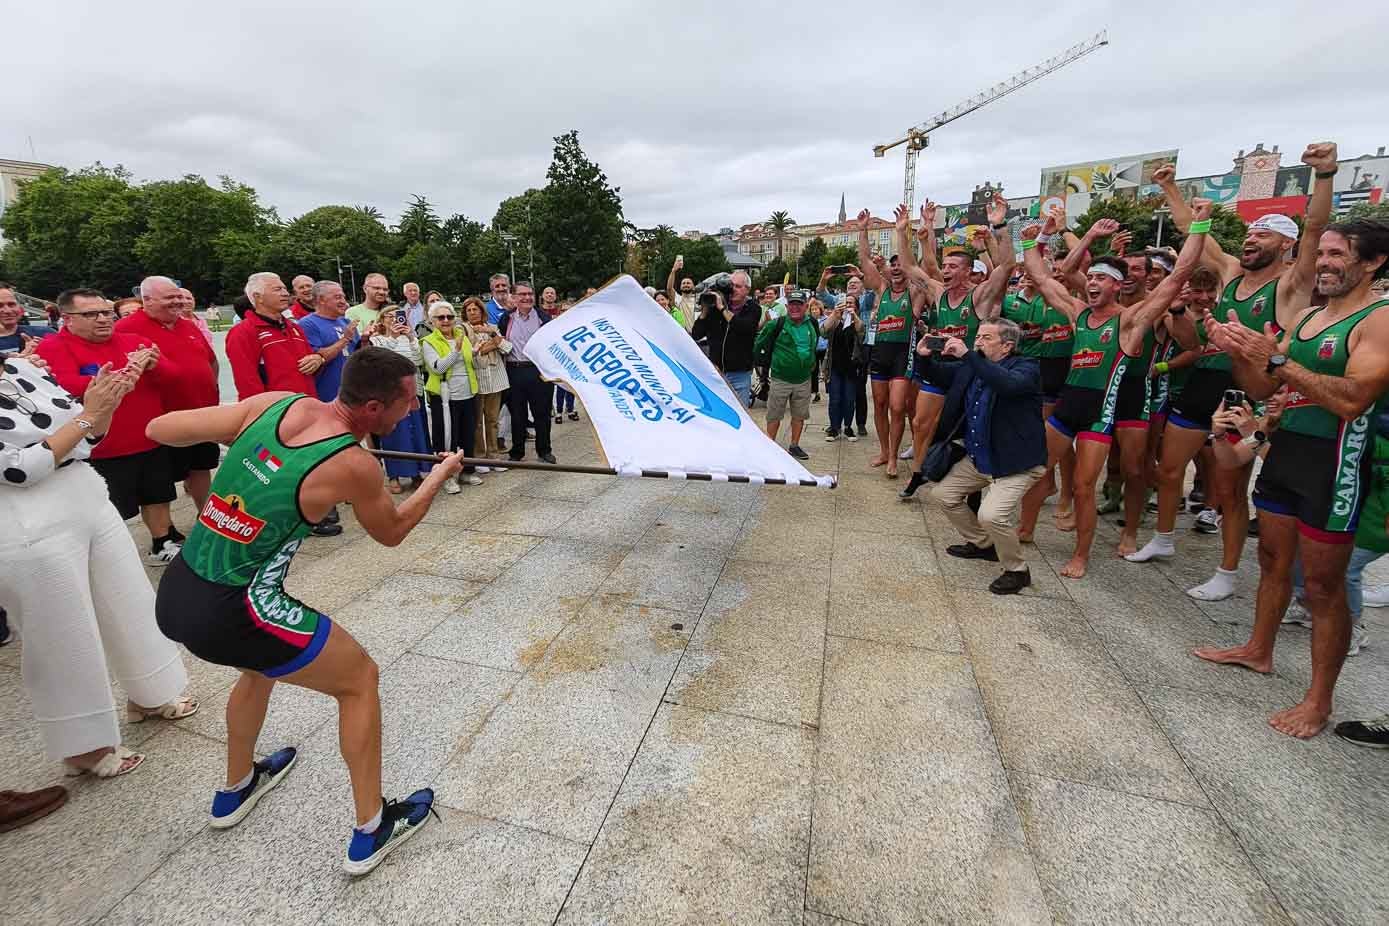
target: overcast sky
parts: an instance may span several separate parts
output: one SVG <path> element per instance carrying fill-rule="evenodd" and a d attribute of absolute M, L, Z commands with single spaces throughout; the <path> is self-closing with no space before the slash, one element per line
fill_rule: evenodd
<path fill-rule="evenodd" d="M 1389 144 L 1389 2 L 1328 5 L 1301 0 L 1093 3 L 1046 0 L 943 4 L 915 2 L 662 2 L 658 0 L 420 0 L 393 4 L 318 0 L 219 0 L 215 2 L 63 2 L 13 4 L 4 15 L 0 158 L 35 159 L 72 167 L 122 163 L 141 180 L 226 173 L 252 186 L 287 219 L 321 204 L 373 204 L 392 220 L 412 193 L 424 194 L 443 216 L 458 211 L 488 223 L 502 198 L 543 184 L 554 136 L 572 128 L 621 192 L 628 221 L 706 230 L 760 220 L 780 208 L 802 222 L 833 220 L 843 190 L 851 212 L 866 205 L 884 216 L 901 197 L 902 149 L 876 161 L 870 148 L 982 89 L 1107 27 L 1111 45 L 938 132 L 919 163 L 918 197 L 958 203 L 983 179 L 1002 180 L 1009 196 L 1035 195 L 1041 167 L 1179 147 L 1179 177 L 1224 172 L 1237 148 L 1279 144 L 1292 164 L 1308 140 L 1336 139 L 1345 158 Z"/>

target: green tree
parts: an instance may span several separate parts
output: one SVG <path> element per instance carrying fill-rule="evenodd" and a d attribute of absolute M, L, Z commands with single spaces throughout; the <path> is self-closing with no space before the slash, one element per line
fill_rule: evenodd
<path fill-rule="evenodd" d="M 381 222 L 355 207 L 343 206 L 322 206 L 277 229 L 271 236 L 263 258 L 264 268 L 275 271 L 287 280 L 300 273 L 308 274 L 318 279 L 337 279 L 338 259 L 344 267 L 351 265 L 359 283 L 370 271 L 390 272 L 399 250 L 397 240 Z M 349 279 L 344 271 L 344 283 Z"/>
<path fill-rule="evenodd" d="M 1358 203 L 1350 208 L 1344 217 L 1348 219 L 1362 218 L 1389 221 L 1389 203 L 1382 202 L 1378 204 L 1366 203 Z"/>
<path fill-rule="evenodd" d="M 767 286 L 781 284 L 791 270 L 780 256 L 772 259 L 754 278 L 754 287 L 763 288 Z"/>
<path fill-rule="evenodd" d="M 507 198 L 500 203 L 491 225 L 500 234 L 509 234 L 516 237 L 511 246 L 514 250 L 516 273 L 522 280 L 534 276 L 531 282 L 537 288 L 550 284 L 550 268 L 546 254 L 537 238 L 538 230 L 547 212 L 545 190 L 532 188 L 519 195 Z M 508 255 L 506 272 L 510 273 Z M 534 263 L 534 274 L 531 273 L 532 259 Z M 489 272 L 498 272 L 495 268 Z"/>
<path fill-rule="evenodd" d="M 619 189 L 610 185 L 605 174 L 581 149 L 576 130 L 556 137 L 552 162 L 547 173 L 548 182 L 538 209 L 532 209 L 537 270 L 543 265 L 548 269 L 545 278 L 561 292 L 574 294 L 587 287 L 600 285 L 620 270 L 624 257 L 623 215 Z"/>
<path fill-rule="evenodd" d="M 829 249 L 822 238 L 816 237 L 809 240 L 803 247 L 798 258 L 799 269 L 798 273 L 799 279 L 803 285 L 812 286 L 817 282 L 824 267 L 829 265 L 827 259 Z"/>
<path fill-rule="evenodd" d="M 662 246 L 647 269 L 647 279 L 660 290 L 664 288 L 677 255 L 684 258 L 683 267 L 677 277 L 677 289 L 680 279 L 688 276 L 697 283 L 715 274 L 732 270 L 725 251 L 717 239 L 707 236 L 691 240 L 672 235 Z"/>
<path fill-rule="evenodd" d="M 1137 252 L 1153 245 L 1157 226 L 1154 211 L 1161 203 L 1161 199 L 1132 200 L 1117 196 L 1106 199 L 1093 201 L 1089 209 L 1077 218 L 1076 235 L 1082 235 L 1097 221 L 1103 218 L 1113 219 L 1131 233 L 1133 238 L 1128 247 L 1129 253 Z M 1171 228 L 1169 220 L 1167 227 Z"/>
<path fill-rule="evenodd" d="M 214 300 L 224 294 L 223 270 L 216 243 L 222 232 L 256 236 L 263 241 L 267 235 L 269 216 L 258 201 L 255 191 L 224 176 L 215 189 L 197 175 L 187 175 L 180 180 L 151 182 L 140 188 L 145 204 L 146 228 L 135 241 L 134 252 L 146 272 L 177 277 L 202 302 Z"/>
<path fill-rule="evenodd" d="M 406 206 L 397 225 L 397 233 L 405 246 L 434 242 L 441 233 L 441 221 L 425 197 L 414 193 L 411 203 Z"/>
<path fill-rule="evenodd" d="M 798 223 L 785 211 L 774 211 L 764 223 L 764 228 L 775 236 L 778 259 L 783 257 L 783 245 L 782 238 Z"/>

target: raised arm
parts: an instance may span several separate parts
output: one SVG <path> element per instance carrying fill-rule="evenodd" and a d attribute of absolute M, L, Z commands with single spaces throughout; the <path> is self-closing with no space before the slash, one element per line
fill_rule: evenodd
<path fill-rule="evenodd" d="M 226 445 L 233 443 L 243 429 L 277 401 L 294 394 L 284 391 L 262 393 L 234 404 L 171 412 L 152 419 L 146 427 L 146 437 L 160 444 L 181 447 L 211 441 Z"/>
<path fill-rule="evenodd" d="M 683 259 L 678 256 L 673 263 L 666 282 L 666 290 L 668 298 L 672 304 L 675 304 L 677 292 L 676 287 L 676 280 L 677 274 L 683 267 Z"/>
<path fill-rule="evenodd" d="M 1058 267 L 1059 272 L 1066 277 L 1078 272 L 1086 254 L 1098 239 L 1116 234 L 1120 229 L 1119 223 L 1113 219 L 1103 218 L 1093 223 L 1075 245 L 1071 246 L 1069 251 Z M 1043 234 L 1049 234 L 1056 223 L 1056 217 L 1049 214 L 1043 229 Z"/>
<path fill-rule="evenodd" d="M 871 212 L 867 209 L 863 209 L 857 217 L 858 227 L 858 246 L 860 266 L 864 276 L 864 282 L 867 287 L 881 294 L 886 285 L 884 278 L 873 264 L 871 250 L 868 237 L 868 231 L 871 220 Z"/>
<path fill-rule="evenodd" d="M 938 205 L 930 200 L 921 207 L 922 228 L 917 232 L 917 237 L 921 241 L 922 251 L 921 267 L 927 276 L 943 285 L 944 281 L 940 268 L 936 250 L 935 222 Z"/>
<path fill-rule="evenodd" d="M 1300 159 L 1314 171 L 1313 186 L 1295 261 L 1279 280 L 1276 301 L 1279 325 L 1286 329 L 1292 324 L 1301 308 L 1311 300 L 1315 282 L 1316 252 L 1322 232 L 1329 223 L 1333 196 L 1333 179 L 1337 169 L 1337 148 L 1334 142 L 1309 144 Z"/>
<path fill-rule="evenodd" d="M 1041 256 L 1037 249 L 1037 240 L 1043 227 L 1035 224 L 1023 229 L 1021 234 L 1025 268 L 1047 304 L 1063 312 L 1074 325 L 1084 307 L 1084 302 L 1071 296 L 1070 292 L 1049 273 Z"/>
<path fill-rule="evenodd" d="M 975 309 L 982 320 L 994 320 L 1001 312 L 1003 295 L 1016 265 L 1016 259 L 1010 230 L 1007 221 L 1007 203 L 1000 193 L 996 193 L 987 213 L 991 231 L 987 244 L 994 257 L 993 265 L 987 278 L 977 289 L 974 300 Z"/>
<path fill-rule="evenodd" d="M 1187 232 L 1192 220 L 1193 210 L 1183 199 L 1180 191 L 1175 182 L 1175 165 L 1163 164 L 1154 171 L 1153 179 L 1161 188 L 1170 211 L 1173 222 L 1183 233 Z M 1201 262 L 1215 269 L 1220 275 L 1224 283 L 1241 272 L 1238 260 L 1225 253 L 1213 236 L 1206 235 Z"/>
<path fill-rule="evenodd" d="M 910 225 L 910 213 L 905 205 L 899 205 L 895 212 L 896 227 L 899 249 L 899 261 L 914 292 L 914 300 L 919 292 L 921 301 L 937 301 L 943 288 L 943 282 L 933 279 L 918 263 L 915 256 Z M 923 218 L 926 212 L 923 206 Z"/>
<path fill-rule="evenodd" d="M 1202 259 L 1207 231 L 1189 232 L 1171 274 L 1164 278 L 1157 288 L 1135 307 L 1136 311 L 1125 317 L 1133 319 L 1133 327 L 1143 330 L 1153 325 L 1175 300 Z M 1198 198 L 1191 202 L 1193 222 L 1202 222 L 1208 228 L 1213 205 L 1212 201 Z"/>

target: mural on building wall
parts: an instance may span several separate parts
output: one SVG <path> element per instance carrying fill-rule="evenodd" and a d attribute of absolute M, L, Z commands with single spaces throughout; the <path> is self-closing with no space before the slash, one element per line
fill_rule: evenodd
<path fill-rule="evenodd" d="M 1208 198 L 1217 204 L 1231 204 L 1238 198 L 1241 180 L 1240 174 L 1233 172 L 1227 174 L 1183 179 L 1176 181 L 1184 199 L 1188 201 L 1196 197 Z"/>
<path fill-rule="evenodd" d="M 1173 149 L 1098 161 L 1044 168 L 1041 174 L 1040 194 L 1042 212 L 1054 201 L 1064 202 L 1070 223 L 1086 211 L 1094 199 L 1106 200 L 1118 196 L 1131 199 L 1156 195 L 1158 191 L 1152 180 L 1153 171 L 1164 163 L 1176 163 L 1179 150 Z"/>
<path fill-rule="evenodd" d="M 1307 164 L 1294 167 L 1283 167 L 1278 170 L 1275 184 L 1274 197 L 1305 196 L 1310 194 L 1311 176 L 1311 168 Z"/>

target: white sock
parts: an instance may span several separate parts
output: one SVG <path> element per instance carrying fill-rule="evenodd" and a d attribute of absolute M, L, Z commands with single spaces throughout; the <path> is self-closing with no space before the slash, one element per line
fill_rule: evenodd
<path fill-rule="evenodd" d="M 226 788 L 218 789 L 224 793 L 235 793 L 245 788 L 252 780 L 255 770 L 253 766 L 251 771 L 247 773 L 245 777 L 237 783 Z"/>
<path fill-rule="evenodd" d="M 1234 593 L 1236 571 L 1218 568 L 1214 576 L 1205 583 L 1192 588 L 1186 592 L 1189 596 L 1199 600 L 1208 601 L 1218 601 L 1231 597 Z"/>
<path fill-rule="evenodd" d="M 356 827 L 357 830 L 365 834 L 370 834 L 375 832 L 382 821 L 382 810 L 379 808 L 375 815 L 366 823 Z"/>
<path fill-rule="evenodd" d="M 1138 563 L 1147 562 L 1158 556 L 1170 556 L 1175 554 L 1175 546 L 1173 538 L 1173 532 L 1157 532 L 1151 540 L 1142 548 L 1136 552 L 1125 557 L 1128 561 Z"/>

